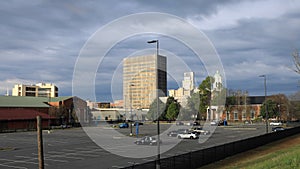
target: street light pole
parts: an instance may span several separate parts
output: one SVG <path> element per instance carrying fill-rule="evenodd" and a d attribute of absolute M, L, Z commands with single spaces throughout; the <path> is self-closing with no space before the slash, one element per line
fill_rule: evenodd
<path fill-rule="evenodd" d="M 266 80 L 266 75 L 261 75 L 258 77 L 263 77 L 264 79 L 264 89 L 265 97 L 264 95 L 265 99 L 265 106 L 266 120 L 266 133 L 268 133 L 268 120 L 269 116 L 268 118 L 267 102 L 266 103 L 267 100 L 266 98 L 267 96 Z"/>
<path fill-rule="evenodd" d="M 158 139 L 157 142 L 157 158 L 156 169 L 160 169 L 160 132 L 159 115 L 159 98 L 158 93 L 159 95 L 158 90 L 159 89 L 158 82 L 158 75 L 159 73 L 158 68 L 158 64 L 159 48 L 159 40 L 153 40 L 146 42 L 150 44 L 152 43 L 156 43 L 156 76 L 157 74 L 156 81 L 156 85 L 157 87 L 156 92 L 157 108 L 157 136 L 158 134 L 157 139 Z"/>
<path fill-rule="evenodd" d="M 130 95 L 130 136 L 134 135 L 132 133 L 132 92 L 131 87 L 135 85 L 131 84 L 129 85 Z"/>

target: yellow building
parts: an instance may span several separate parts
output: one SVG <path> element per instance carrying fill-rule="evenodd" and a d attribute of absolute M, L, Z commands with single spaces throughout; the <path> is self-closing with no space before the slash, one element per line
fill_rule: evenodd
<path fill-rule="evenodd" d="M 123 92 L 124 106 L 125 108 L 142 109 L 146 109 L 150 107 L 150 105 L 157 96 L 156 89 L 159 89 L 158 96 L 161 97 L 165 97 L 167 93 L 167 72 L 166 74 L 167 61 L 166 57 L 159 55 L 158 56 L 154 55 L 149 55 L 147 56 L 142 56 L 125 58 L 123 61 Z"/>
<path fill-rule="evenodd" d="M 39 83 L 32 85 L 16 84 L 12 90 L 12 96 L 25 96 L 42 97 L 58 97 L 58 88 L 54 85 L 51 83 Z"/>

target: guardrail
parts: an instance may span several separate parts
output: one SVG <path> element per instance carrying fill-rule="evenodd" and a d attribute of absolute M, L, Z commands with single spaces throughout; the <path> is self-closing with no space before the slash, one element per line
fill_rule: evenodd
<path fill-rule="evenodd" d="M 160 161 L 161 165 L 160 169 L 185 169 L 189 168 L 191 169 L 198 168 L 205 165 L 221 160 L 225 158 L 239 153 L 244 152 L 263 145 L 300 133 L 300 127 L 293 128 L 287 129 L 283 131 L 274 132 L 263 135 L 258 136 L 245 139 L 217 146 L 204 149 L 183 154 L 161 159 Z M 156 161 L 152 161 L 145 163 L 141 164 L 137 164 L 123 168 L 126 169 L 132 169 L 130 168 L 139 169 L 156 169 Z"/>

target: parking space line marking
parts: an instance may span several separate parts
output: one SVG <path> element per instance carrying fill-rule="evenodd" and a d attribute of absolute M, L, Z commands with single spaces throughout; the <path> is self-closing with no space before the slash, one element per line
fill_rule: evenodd
<path fill-rule="evenodd" d="M 67 158 L 76 159 L 80 160 L 84 160 L 84 158 L 76 157 L 71 157 L 63 155 L 51 155 L 50 158 L 56 157 Z"/>
<path fill-rule="evenodd" d="M 51 159 L 51 157 L 47 157 L 46 156 L 45 161 L 55 161 L 65 163 L 69 162 L 70 161 L 64 160 L 59 160 Z"/>
<path fill-rule="evenodd" d="M 2 161 L 8 161 L 3 164 L 16 163 L 22 163 L 35 164 L 39 164 L 35 162 L 26 161 L 16 160 L 4 159 L 0 159 Z"/>
<path fill-rule="evenodd" d="M 99 157 L 99 155 L 85 154 L 72 153 L 68 153 L 65 155 L 74 155 L 81 156 L 94 157 Z"/>
<path fill-rule="evenodd" d="M 114 168 L 124 168 L 124 166 L 111 166 Z"/>
<path fill-rule="evenodd" d="M 62 151 L 77 152 L 76 150 L 68 149 L 62 149 Z"/>
<path fill-rule="evenodd" d="M 13 166 L 2 164 L 0 164 L 0 166 L 1 166 L 12 168 L 23 169 L 27 169 L 29 168 L 17 166 Z"/>

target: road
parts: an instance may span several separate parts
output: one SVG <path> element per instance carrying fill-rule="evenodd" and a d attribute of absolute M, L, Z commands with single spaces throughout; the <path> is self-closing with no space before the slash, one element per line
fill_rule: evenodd
<path fill-rule="evenodd" d="M 120 168 L 131 165 L 134 163 L 142 163 L 153 160 L 157 157 L 153 154 L 157 153 L 157 146 L 146 146 L 136 145 L 132 142 L 137 138 L 131 138 L 126 141 L 122 141 L 129 136 L 130 128 L 124 129 L 114 129 L 110 127 L 96 127 L 87 130 L 92 133 L 101 130 L 101 134 L 94 134 L 96 137 L 89 133 L 88 134 L 80 128 L 67 129 L 63 130 L 54 130 L 50 133 L 43 131 L 44 152 L 45 162 L 45 168 L 58 169 L 65 168 L 63 169 L 86 168 L 92 169 L 107 168 Z M 167 138 L 163 132 L 169 129 L 170 124 L 161 124 L 162 139 L 161 150 L 161 158 L 172 156 L 222 144 L 233 141 L 255 136 L 260 135 L 265 133 L 265 125 L 259 125 L 235 126 L 221 127 L 217 127 L 215 131 L 207 141 L 199 144 L 199 140 L 180 140 L 177 138 Z M 27 169 L 38 168 L 37 143 L 37 139 L 36 132 L 19 132 L 15 133 L 0 133 L 0 157 L 0 168 L 7 169 Z M 156 124 L 147 124 L 139 126 L 139 137 L 146 135 L 155 135 L 156 131 Z M 107 134 L 114 132 L 119 133 L 118 136 L 108 136 Z M 138 158 L 133 158 L 129 154 L 138 154 Z M 102 141 L 103 137 L 108 137 L 109 142 Z M 99 139 L 102 142 L 99 145 Z M 200 139 L 203 139 L 201 135 Z M 142 153 L 140 156 L 138 153 Z"/>

